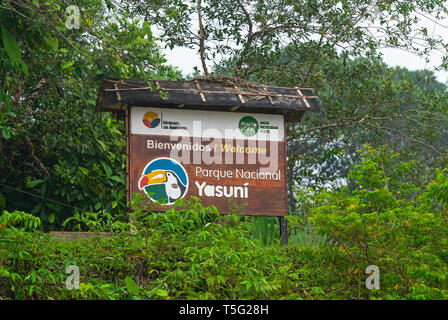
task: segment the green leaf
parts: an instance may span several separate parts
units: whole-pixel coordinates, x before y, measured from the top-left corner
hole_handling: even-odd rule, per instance
[[[114,176],[110,177],[110,179],[115,181],[118,182],[124,182],[124,180],[117,176]]]
[[[20,60],[20,63],[22,67],[22,70],[26,76],[29,76],[29,72],[27,64],[24,62],[26,61]]]
[[[112,170],[106,163],[102,161],[101,163],[105,171],[107,178],[110,178],[112,174],[113,171]]]
[[[161,297],[166,297],[168,296],[168,292],[165,290],[161,289],[157,289],[153,292],[157,295]]]
[[[57,212],[60,212],[62,208],[62,206],[58,204],[54,204],[50,202],[49,202],[45,204],[47,207]]]
[[[66,69],[71,67],[74,63],[74,61],[72,60],[70,60],[66,62],[62,65],[62,69]]]
[[[10,133],[8,129],[6,128],[2,128],[2,134],[3,136],[6,140],[9,139],[10,135]]]
[[[134,280],[130,277],[128,275],[125,279],[126,288],[127,288],[129,295],[133,296],[138,294],[138,287]]]
[[[55,219],[55,215],[56,214],[52,213],[48,216],[48,219],[49,223],[54,223]]]
[[[41,211],[44,206],[44,204],[42,203],[38,203],[40,204],[35,205],[31,212],[32,214],[36,215]]]
[[[57,38],[52,38],[50,34],[47,31],[44,35],[44,38],[45,42],[55,50],[58,50],[58,42]]]
[[[97,141],[100,145],[103,151],[106,151],[107,149],[106,145],[100,140],[97,139]]]
[[[5,95],[6,111],[6,113],[10,113],[11,111],[12,103],[10,97],[7,95]]]
[[[27,189],[32,188],[40,184],[46,180],[40,179],[36,180],[26,182],[25,186]]]
[[[8,55],[11,59],[13,61],[18,61],[21,59],[21,55],[20,48],[12,33],[10,33],[3,25],[1,29],[2,33],[2,39],[5,50]]]
[[[151,24],[149,22],[145,21],[144,23],[143,21],[143,25],[142,28],[144,32],[145,32],[148,37],[148,40],[152,40],[153,37],[151,28]]]

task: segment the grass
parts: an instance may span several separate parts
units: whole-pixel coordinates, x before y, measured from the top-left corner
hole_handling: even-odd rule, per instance
[[[275,217],[255,216],[251,218],[251,236],[262,243],[263,245],[268,246],[279,242],[280,237],[279,220]],[[307,221],[298,228],[288,228],[288,244],[295,246],[307,248],[316,248],[320,247],[329,241],[328,237],[316,234],[311,223]]]

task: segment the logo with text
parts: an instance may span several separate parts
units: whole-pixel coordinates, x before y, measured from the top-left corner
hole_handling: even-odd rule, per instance
[[[155,128],[160,124],[161,120],[159,117],[158,113],[152,112],[146,112],[143,118],[143,123],[146,127],[151,128]]]
[[[144,191],[147,196],[154,202],[158,202],[164,205],[171,205],[176,200],[184,197],[188,189],[189,182],[187,173],[183,166],[177,161],[170,158],[161,157],[153,160],[146,165],[138,182],[139,189]]]
[[[257,134],[259,129],[259,125],[256,119],[250,116],[245,116],[239,120],[239,129],[242,134],[248,137],[249,137],[253,136]]]

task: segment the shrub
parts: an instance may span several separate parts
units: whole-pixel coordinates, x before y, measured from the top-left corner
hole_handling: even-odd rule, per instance
[[[333,243],[328,245],[327,249],[329,253],[322,263],[331,266],[333,276],[338,278],[339,292],[347,297],[418,298],[448,298],[448,261],[446,252],[448,231],[447,208],[439,206],[445,199],[446,194],[440,191],[446,189],[447,175],[439,171],[436,180],[427,188],[427,192],[418,197],[412,197],[418,191],[413,184],[401,179],[412,167],[412,163],[393,162],[395,156],[385,149],[377,150],[367,148],[362,153],[362,162],[349,175],[355,183],[355,188],[344,187],[335,191],[326,191],[313,195],[308,204],[310,220],[318,233],[329,236]],[[362,284],[366,277],[364,271],[368,265],[377,265],[380,270],[380,290],[369,291]]]
[[[412,163],[398,162],[395,156],[384,148],[377,150],[367,147],[362,153],[362,162],[350,172],[350,186],[338,190],[312,191],[298,190],[301,203],[301,215],[290,216],[291,244],[282,247],[272,234],[277,234],[274,219],[255,220],[239,215],[220,216],[215,207],[204,207],[197,198],[177,201],[173,207],[164,213],[156,212],[138,196],[130,202],[132,208],[129,223],[104,211],[79,213],[67,220],[64,224],[96,233],[106,231],[112,233],[107,238],[96,237],[74,241],[58,240],[43,232],[38,218],[23,212],[3,212],[0,218],[0,298],[15,299],[343,299],[448,299],[448,216],[447,199],[448,173],[442,170],[437,171],[433,182],[424,187],[416,187],[411,180]],[[366,268],[371,264],[380,268],[380,289],[366,289]],[[65,283],[68,276],[65,272],[68,265],[78,265],[80,273],[80,288],[71,290],[66,288]]]

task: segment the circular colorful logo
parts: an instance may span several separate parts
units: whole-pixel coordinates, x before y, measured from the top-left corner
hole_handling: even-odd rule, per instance
[[[149,128],[154,128],[158,126],[160,124],[161,120],[158,115],[158,113],[152,112],[146,112],[143,118],[143,124]]]
[[[256,119],[250,116],[245,116],[239,120],[239,129],[242,134],[249,137],[254,135],[258,133],[259,127],[259,125]]]
[[[158,158],[151,161],[146,165],[138,182],[139,189],[144,191],[147,196],[153,201],[166,205],[171,205],[176,200],[184,197],[188,189],[188,176],[183,166],[175,160],[164,157]]]

